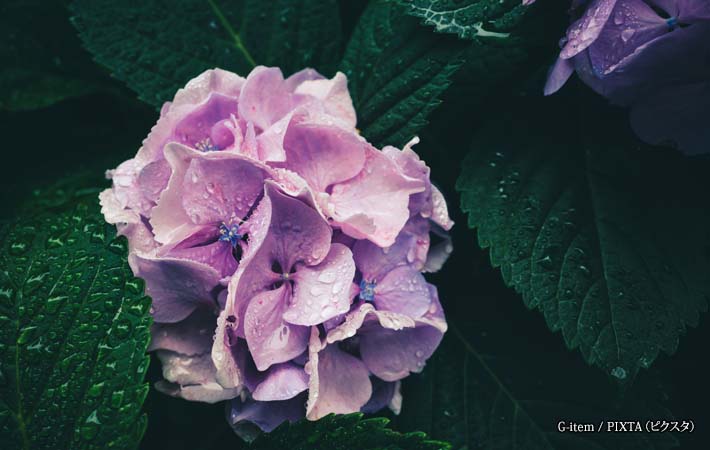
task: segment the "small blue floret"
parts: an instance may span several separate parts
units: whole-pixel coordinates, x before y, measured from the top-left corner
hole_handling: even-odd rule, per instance
[[[233,248],[236,248],[237,244],[243,237],[243,235],[239,233],[239,224],[233,224],[228,227],[224,222],[220,226],[220,234],[219,241],[226,242],[230,242]]]
[[[669,17],[666,21],[666,23],[670,30],[674,30],[677,25],[678,21],[677,17]]]
[[[375,296],[375,292],[376,282],[369,282],[365,280],[362,280],[359,285],[360,289],[359,298],[364,301],[368,302],[372,302]]]

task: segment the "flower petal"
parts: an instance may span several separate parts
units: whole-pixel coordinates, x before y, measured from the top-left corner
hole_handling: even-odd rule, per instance
[[[309,389],[309,395],[307,407],[307,419],[316,420],[330,413],[345,414],[360,410],[367,402],[372,394],[372,387],[369,377],[369,373],[362,361],[355,357],[338,349],[337,344],[325,345],[321,343],[318,334],[317,328],[313,327],[309,349],[309,361],[306,366],[306,372],[310,374]]]
[[[329,252],[325,259],[315,266],[299,265],[294,277],[294,292],[290,307],[285,312],[284,319],[290,323],[300,325],[317,325],[340,314],[347,312],[350,305],[350,288],[355,272],[355,266],[350,249],[341,244],[332,244]]]
[[[136,277],[144,278],[146,285],[145,291],[152,299],[152,315],[156,322],[174,323],[183,320],[188,316],[200,305],[210,308],[214,308],[218,305],[215,291],[220,285],[220,274],[211,267],[197,262],[173,258],[162,258],[136,254],[129,254],[129,263]]]
[[[365,161],[365,149],[368,144],[352,129],[348,129],[335,124],[332,118],[317,114],[310,114],[306,110],[294,116],[286,132],[283,143],[286,154],[286,162],[283,167],[297,173],[306,180],[312,189],[317,192],[325,192],[328,187],[335,183],[341,182],[353,177],[362,169]]]
[[[228,416],[229,421],[236,434],[245,440],[250,441],[256,438],[259,433],[259,431],[248,425],[254,424],[260,430],[264,432],[270,432],[285,421],[295,422],[303,418],[305,414],[305,393],[291,399],[282,401],[272,401],[268,402],[249,400],[234,399],[231,403]]]
[[[283,319],[284,312],[288,306],[291,294],[290,287],[286,283],[279,288],[261,293],[252,298],[246,308],[244,320],[244,330],[249,349],[258,370],[263,371],[269,368],[273,364],[285,362],[299,355],[306,350],[308,343],[308,328],[287,323]]]
[[[167,350],[185,355],[192,356],[209,352],[212,345],[217,318],[213,311],[207,308],[196,308],[189,316],[180,322],[172,323],[162,323],[154,322],[151,327],[151,341],[147,351]]]
[[[209,403],[214,403],[236,397],[239,393],[239,389],[233,388],[224,388],[215,380],[215,369],[209,354],[204,354],[189,356],[165,350],[157,350],[157,354],[162,364],[164,381],[156,383],[156,389],[166,394],[192,401],[197,401]]]
[[[413,318],[417,318],[425,314],[428,309],[431,302],[430,294],[424,277],[417,271],[407,266],[400,266],[389,272],[385,276],[382,280],[378,281],[375,291],[374,302],[378,310],[386,310],[406,315]]]
[[[564,59],[568,59],[580,53],[592,44],[598,37],[608,20],[618,0],[592,0],[591,4],[587,7],[582,17],[570,26],[567,32],[567,42],[560,53],[560,57]]]
[[[410,178],[401,173],[396,164],[381,152],[371,147],[367,147],[365,164],[363,169],[359,174],[347,181],[334,185],[329,201],[334,221],[346,234],[359,239],[368,239],[383,248],[394,244],[397,235],[409,217],[409,195],[424,191],[425,187],[423,181]]]
[[[308,377],[303,368],[293,363],[288,362],[271,366],[265,374],[264,378],[252,392],[252,396],[254,400],[263,401],[270,401],[287,400],[294,397],[307,389],[308,389]]]

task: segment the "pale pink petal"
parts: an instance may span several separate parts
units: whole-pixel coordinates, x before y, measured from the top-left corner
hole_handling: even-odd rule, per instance
[[[375,290],[374,303],[378,310],[386,310],[406,315],[415,318],[419,317],[426,313],[431,303],[430,294],[424,277],[417,271],[407,266],[400,266],[389,272],[385,276],[382,280],[378,280]]]
[[[215,369],[209,354],[205,354],[189,356],[165,350],[158,350],[156,353],[162,364],[164,381],[156,383],[156,389],[166,394],[192,401],[197,401],[209,403],[214,403],[233,398],[239,395],[239,389],[222,387],[215,379]]]
[[[317,325],[340,314],[347,312],[349,308],[351,299],[349,291],[355,272],[355,266],[350,249],[341,244],[332,244],[329,252],[325,259],[315,266],[299,265],[297,271],[293,276],[294,284],[294,291],[291,304],[282,318],[290,323],[300,325]]]
[[[245,312],[244,323],[244,330],[249,349],[258,370],[263,371],[269,368],[273,364],[285,362],[299,355],[306,350],[308,342],[308,328],[287,323],[283,319],[284,312],[288,306],[291,294],[289,285],[285,284],[277,289],[260,293],[250,300]]]
[[[342,120],[350,127],[354,128],[357,120],[355,110],[347,86],[347,78],[343,73],[339,72],[331,79],[315,79],[302,82],[295,90],[295,94],[309,95],[321,101],[327,113]]]
[[[252,70],[248,76],[241,92],[238,109],[240,118],[248,122],[252,122],[257,128],[257,132],[262,132],[275,123],[293,109],[292,94],[285,83],[280,69],[260,66]]]
[[[374,148],[368,147],[364,168],[356,177],[333,186],[329,209],[332,209],[334,222],[347,234],[358,239],[368,239],[382,247],[387,247],[394,243],[397,235],[409,217],[409,196],[425,189],[424,182],[404,176],[393,161]]]
[[[286,154],[286,162],[284,167],[297,173],[306,180],[312,189],[318,192],[325,192],[328,187],[335,183],[341,182],[353,177],[362,169],[365,161],[365,149],[368,144],[354,131],[343,128],[334,124],[332,120],[319,115],[299,114],[294,117],[288,127],[283,143]],[[328,119],[332,124],[327,124]]]
[[[252,396],[254,400],[263,401],[271,401],[286,400],[294,397],[308,388],[308,377],[303,368],[292,363],[288,362],[271,366],[266,373],[264,378],[252,392]]]
[[[369,377],[369,372],[363,362],[353,356],[338,349],[337,344],[323,346],[317,334],[317,328],[313,327],[309,349],[309,361],[306,366],[306,371],[310,375],[309,388],[309,395],[307,407],[307,419],[312,420],[317,420],[330,413],[343,414],[359,411],[367,402],[372,394],[372,387]]]

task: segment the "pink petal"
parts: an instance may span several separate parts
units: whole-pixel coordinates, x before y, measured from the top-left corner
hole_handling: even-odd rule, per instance
[[[292,94],[285,83],[280,69],[260,66],[252,70],[248,76],[241,92],[238,109],[240,118],[248,122],[252,122],[257,127],[259,132],[264,131],[293,109]]]
[[[364,169],[355,177],[333,187],[329,208],[332,209],[334,222],[347,234],[358,239],[368,239],[382,247],[386,247],[393,244],[397,235],[409,217],[408,203],[410,195],[424,191],[424,182],[407,177],[401,173],[396,164],[379,151],[371,147],[367,147]]]
[[[166,394],[192,401],[197,401],[209,403],[214,403],[236,397],[239,393],[238,389],[222,387],[214,378],[215,370],[209,354],[204,354],[189,356],[165,350],[158,350],[156,353],[161,362],[164,380],[155,384],[156,389]]]
[[[309,389],[309,395],[307,407],[307,419],[316,420],[330,413],[343,414],[359,411],[367,402],[372,394],[372,387],[369,377],[369,372],[362,361],[353,356],[338,349],[336,344],[324,346],[319,340],[317,328],[313,327],[309,349],[309,361],[306,366],[306,372],[310,374]]]
[[[263,371],[269,368],[273,364],[285,362],[301,354],[307,348],[308,340],[308,328],[287,323],[283,319],[284,312],[288,306],[291,294],[289,285],[285,284],[277,289],[260,293],[250,300],[244,316],[244,330],[249,349],[258,370]]]
[[[343,73],[339,72],[331,79],[315,79],[302,82],[295,90],[295,94],[307,95],[311,96],[321,101],[327,113],[344,121],[349,127],[354,128],[357,120],[355,110],[347,86],[347,78]]]
[[[254,400],[263,401],[271,401],[286,400],[294,397],[308,388],[308,377],[303,368],[291,363],[282,363],[270,367],[264,378],[252,392],[252,396]]]
[[[392,330],[400,330],[406,328],[411,328],[415,326],[415,320],[409,317],[401,314],[388,311],[378,311],[372,304],[362,302],[345,316],[345,320],[338,326],[327,332],[326,340],[329,345],[353,337],[360,330],[367,319],[371,319],[376,320],[380,327]]]
[[[299,265],[294,277],[294,292],[291,304],[283,317],[290,323],[298,325],[316,325],[348,311],[351,299],[349,291],[355,272],[355,266],[350,249],[341,244],[332,244],[329,252],[325,259],[315,266]]]
[[[286,162],[284,167],[297,173],[306,180],[313,190],[319,192],[325,192],[330,185],[352,178],[362,169],[365,159],[365,150],[367,143],[353,130],[349,130],[335,125],[332,119],[319,115],[311,115],[304,112],[294,116],[287,130],[283,143],[286,154]]]
[[[422,316],[428,309],[431,302],[430,294],[424,277],[417,271],[407,266],[400,266],[389,272],[385,276],[382,280],[378,280],[375,290],[374,303],[378,310],[384,310],[391,311],[406,315],[415,318]]]
[[[214,158],[209,158],[205,155],[194,155],[184,175],[182,194],[182,205],[192,222],[198,224],[232,223],[244,218],[251,209],[263,190],[264,179],[269,175],[264,168],[257,165],[251,161],[222,153],[228,157]]]
[[[384,248],[378,246],[369,241],[363,240],[357,241],[353,248],[353,257],[357,268],[362,274],[364,279],[371,281],[379,281],[383,279],[387,273],[400,266],[407,265],[412,262],[410,256],[416,244],[416,235],[409,233],[400,233],[394,244],[388,247]]]

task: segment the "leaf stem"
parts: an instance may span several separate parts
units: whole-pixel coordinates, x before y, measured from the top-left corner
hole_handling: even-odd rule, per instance
[[[207,0],[211,8],[215,15],[227,32],[232,37],[235,46],[243,55],[252,68],[257,66],[256,62],[244,45],[239,35],[232,27],[229,22],[215,3],[214,0]]]

